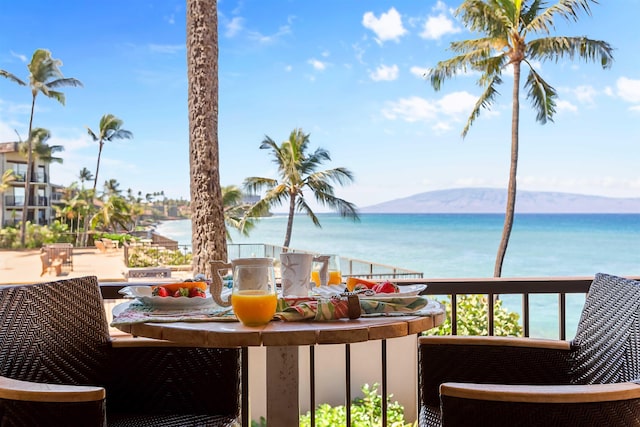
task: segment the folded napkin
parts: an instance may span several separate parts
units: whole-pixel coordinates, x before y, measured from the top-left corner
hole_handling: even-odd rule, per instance
[[[150,306],[138,301],[132,301],[127,308],[121,311],[114,310],[111,326],[116,327],[119,325],[150,322],[158,323],[179,322],[197,322],[220,321],[238,321],[230,307],[224,308],[217,306],[212,306],[204,308],[188,309],[180,310],[159,308]]]
[[[279,299],[275,316],[281,320],[290,321],[310,320],[317,321],[327,321],[350,317],[347,298],[313,298]],[[371,316],[420,314],[420,310],[428,306],[429,302],[428,298],[421,296],[399,297],[386,296],[375,299],[375,297],[363,298],[359,300],[362,316]],[[430,315],[434,313],[430,312],[421,315]],[[437,310],[441,310],[440,304]]]

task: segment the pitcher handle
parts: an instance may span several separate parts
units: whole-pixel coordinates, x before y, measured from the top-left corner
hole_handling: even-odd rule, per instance
[[[220,275],[220,271],[224,269],[228,270],[232,268],[231,263],[226,263],[219,260],[215,260],[210,262],[212,279],[211,288],[211,294],[213,299],[215,303],[222,307],[229,307],[231,304],[231,297],[226,301],[222,300],[221,296],[223,288],[222,276]]]
[[[319,274],[320,286],[327,286],[329,277],[328,264],[330,257],[325,255],[321,255],[313,257],[313,261],[316,262],[322,263],[322,266],[320,267]]]

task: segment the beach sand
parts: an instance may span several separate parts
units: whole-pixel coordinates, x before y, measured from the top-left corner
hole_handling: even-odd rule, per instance
[[[124,252],[122,248],[104,253],[99,252],[96,248],[73,248],[73,271],[63,267],[61,276],[56,276],[55,272],[45,274],[41,276],[42,268],[39,249],[29,250],[0,250],[0,285],[48,282],[68,278],[96,275],[100,282],[109,282],[126,281],[125,274],[128,269],[124,262]],[[179,271],[172,271],[172,278],[180,280],[191,276],[191,272]]]

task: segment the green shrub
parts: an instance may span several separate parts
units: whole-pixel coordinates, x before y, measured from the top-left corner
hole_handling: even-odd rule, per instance
[[[178,250],[174,250],[160,249],[156,247],[142,246],[137,246],[129,248],[129,255],[128,266],[132,268],[135,267],[143,267],[179,265],[187,265],[191,264],[193,254],[189,253],[184,254]]]
[[[486,295],[466,295],[457,297],[457,335],[488,335],[488,299]],[[520,323],[520,317],[518,313],[512,312],[504,308],[500,299],[497,299],[494,303],[494,335],[499,336],[523,336],[523,329]],[[439,327],[430,330],[425,333],[427,335],[452,335],[451,314],[451,301],[448,299],[441,302],[445,305],[447,318],[445,322]]]
[[[382,426],[382,396],[377,394],[379,385],[376,382],[371,388],[367,383],[362,387],[363,397],[354,399],[351,405],[351,427],[369,427]],[[327,404],[320,404],[316,410],[315,415],[315,426],[328,427],[345,426],[346,420],[346,408],[344,405],[333,407]],[[404,421],[404,408],[397,402],[390,403],[390,399],[393,395],[387,396],[387,426],[392,427],[400,427],[411,426]],[[300,427],[310,427],[310,412],[300,417]]]

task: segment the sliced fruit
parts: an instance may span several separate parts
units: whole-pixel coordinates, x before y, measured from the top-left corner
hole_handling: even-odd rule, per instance
[[[349,291],[353,291],[357,284],[358,285],[363,285],[370,289],[377,285],[377,283],[372,281],[360,278],[354,277],[348,277],[346,280],[346,286]]]
[[[208,286],[206,282],[192,282],[187,281],[183,282],[180,282],[164,284],[159,286],[153,286],[152,291],[161,286],[169,291],[169,294],[174,294],[178,290],[182,288],[190,289],[196,287],[206,291]]]

